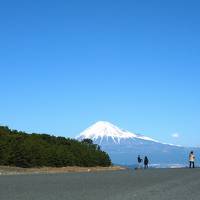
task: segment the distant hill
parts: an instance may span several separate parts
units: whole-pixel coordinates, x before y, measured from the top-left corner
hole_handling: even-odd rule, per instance
[[[53,167],[76,166],[92,167],[95,166],[111,166],[111,161],[107,153],[103,152],[97,144],[93,144],[91,140],[85,140],[81,142],[73,139],[67,139],[63,137],[59,137],[51,136],[47,134],[29,134],[20,131],[12,130],[5,126],[0,126],[0,165],[5,165],[21,167],[34,167],[49,166]]]
[[[102,149],[108,153],[114,164],[129,165],[134,165],[137,161],[136,159],[139,154],[143,157],[146,155],[148,156],[151,164],[158,164],[164,166],[168,166],[171,164],[180,164],[187,165],[188,161],[188,155],[191,150],[195,151],[196,155],[200,155],[200,148],[191,148],[179,146],[163,143],[149,137],[142,135],[129,132],[130,131],[123,130],[108,122],[101,121],[96,123],[84,131],[75,138],[81,141],[86,138],[92,139],[94,143],[100,145]]]

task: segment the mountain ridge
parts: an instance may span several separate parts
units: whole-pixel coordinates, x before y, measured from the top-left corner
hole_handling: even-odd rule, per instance
[[[111,159],[114,164],[128,165],[132,165],[137,163],[137,156],[140,155],[143,157],[148,156],[151,164],[163,164],[166,166],[169,164],[184,164],[188,162],[188,156],[190,151],[193,150],[199,154],[200,154],[200,148],[193,147],[185,147],[183,146],[164,143],[149,137],[142,135],[137,134],[121,129],[114,125],[108,122],[103,121],[99,121],[88,128],[79,134],[76,138],[77,140],[89,139],[93,140],[94,144],[96,144],[100,146],[102,150],[108,153]]]

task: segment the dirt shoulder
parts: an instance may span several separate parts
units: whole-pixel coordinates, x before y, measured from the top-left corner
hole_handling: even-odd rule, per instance
[[[49,167],[33,168],[24,168],[5,166],[0,166],[0,175],[8,175],[27,174],[46,174],[63,173],[67,173],[86,172],[90,172],[109,171],[114,171],[125,170],[126,168],[118,166],[102,167],[77,167],[79,166],[61,167],[57,168],[53,167]]]

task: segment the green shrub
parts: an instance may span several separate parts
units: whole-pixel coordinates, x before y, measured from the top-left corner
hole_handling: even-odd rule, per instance
[[[107,153],[103,152],[98,145],[93,144],[91,140],[86,140],[82,142],[72,139],[61,137],[57,137],[46,134],[28,134],[24,132],[20,132],[15,130],[11,130],[5,126],[0,126],[0,165],[6,165],[22,167],[33,167],[50,166],[54,167],[75,166],[111,166],[111,161]]]

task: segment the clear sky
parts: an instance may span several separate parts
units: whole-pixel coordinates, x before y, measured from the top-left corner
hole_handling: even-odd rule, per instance
[[[200,146],[200,11],[200,1],[172,0],[142,0],[102,0],[98,1],[76,0],[59,0],[55,1],[49,0],[2,0],[0,7],[0,89],[1,93],[0,100],[0,123],[15,129],[31,132],[46,133],[74,137],[90,125],[97,121],[102,120],[108,121],[120,127],[134,132],[143,134],[164,142],[192,146]]]

